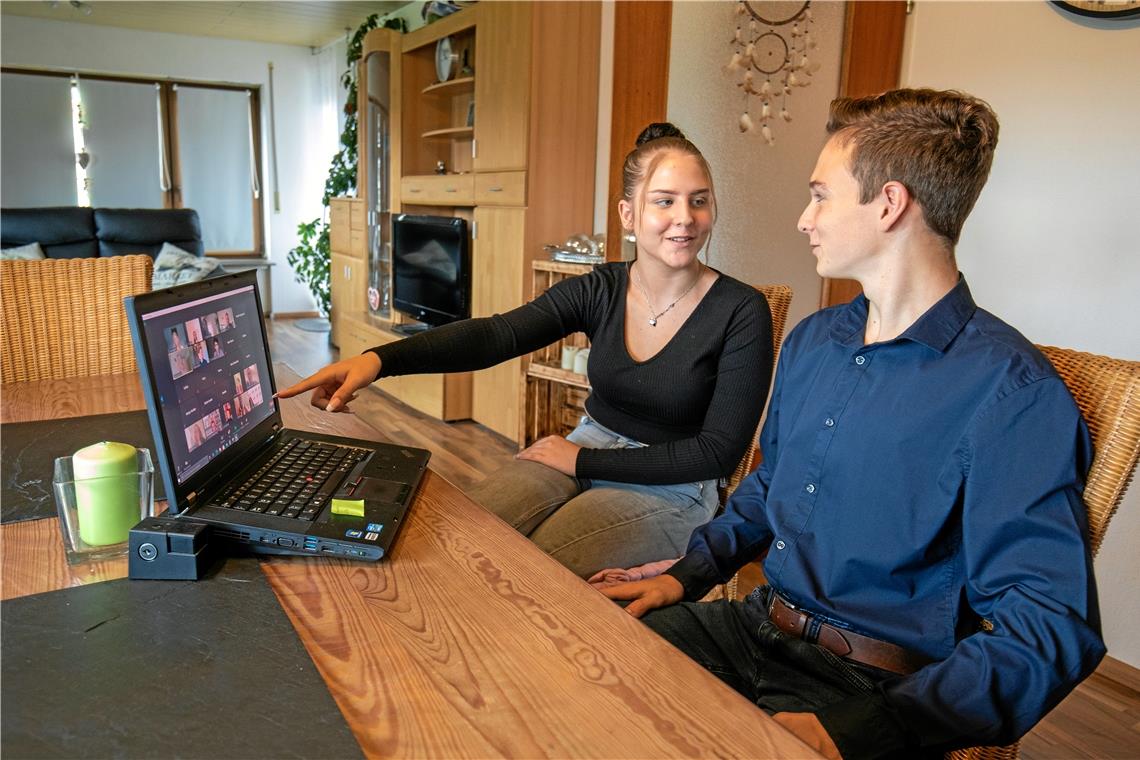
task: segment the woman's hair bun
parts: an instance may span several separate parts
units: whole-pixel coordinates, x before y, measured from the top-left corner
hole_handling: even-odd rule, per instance
[[[662,138],[673,138],[686,139],[684,133],[671,123],[666,122],[664,123],[653,123],[644,128],[639,135],[636,141],[636,146],[639,147],[650,141]]]

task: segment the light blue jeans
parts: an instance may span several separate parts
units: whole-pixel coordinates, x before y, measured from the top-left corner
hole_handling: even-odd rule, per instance
[[[588,577],[601,569],[633,566],[683,555],[692,531],[712,518],[718,505],[716,480],[668,485],[646,485],[570,477],[537,462],[515,460],[468,491],[470,497],[529,537],[534,543],[581,577]],[[617,434],[586,416],[566,439],[585,448],[636,448],[648,445]]]

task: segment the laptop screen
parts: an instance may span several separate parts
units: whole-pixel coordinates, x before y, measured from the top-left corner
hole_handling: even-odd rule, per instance
[[[275,413],[266,345],[254,285],[247,285],[141,314],[157,401],[161,411],[176,482],[181,484]]]

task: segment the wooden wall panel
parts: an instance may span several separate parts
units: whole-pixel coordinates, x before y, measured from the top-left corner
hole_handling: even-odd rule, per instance
[[[899,86],[907,2],[900,0],[891,0],[882,2],[847,2],[844,43],[841,67],[840,96],[853,97],[878,93]],[[821,307],[849,302],[861,292],[859,284],[852,280],[824,278],[821,289]]]
[[[626,154],[631,150],[638,134],[649,123],[666,118],[672,9],[672,0],[615,3],[614,35],[612,122],[611,126],[607,218],[607,259],[616,260],[620,258],[621,226],[616,210],[621,194],[621,167]]]

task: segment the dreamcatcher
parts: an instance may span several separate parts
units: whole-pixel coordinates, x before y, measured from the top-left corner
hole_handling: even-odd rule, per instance
[[[811,34],[813,22],[810,0],[802,3],[774,2],[748,2],[741,0],[735,9],[736,29],[731,43],[734,53],[724,69],[732,74],[741,73],[737,86],[743,89],[744,111],[739,120],[740,132],[754,132],[758,123],[761,136],[770,145],[775,144],[770,124],[778,104],[778,116],[789,123],[792,119],[786,105],[793,88],[810,86],[812,74],[819,69],[819,64],[810,59],[809,54],[817,45]],[[780,8],[790,6],[796,8],[791,15],[780,14]],[[759,109],[755,119],[750,112],[754,105],[753,97],[757,98]],[[754,6],[763,6],[764,16]]]

